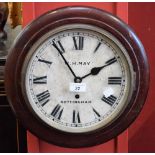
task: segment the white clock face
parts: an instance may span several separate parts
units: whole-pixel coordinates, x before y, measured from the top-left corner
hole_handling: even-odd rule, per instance
[[[106,32],[94,27],[86,25],[73,25],[71,26],[67,26],[50,32],[41,38],[39,40],[32,48],[25,64],[24,74],[25,78],[23,82],[25,86],[26,97],[35,114],[43,121],[50,126],[63,131],[75,133],[92,131],[105,126],[115,120],[123,110],[127,104],[127,100],[131,91],[132,77],[131,73],[132,67],[127,53],[119,41],[111,35]]]

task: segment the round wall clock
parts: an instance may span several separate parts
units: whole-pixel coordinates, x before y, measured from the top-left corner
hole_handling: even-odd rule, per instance
[[[5,78],[5,85],[8,98],[13,110],[18,118],[26,128],[39,137],[49,142],[60,146],[69,147],[83,147],[96,145],[107,141],[115,137],[127,128],[135,120],[142,108],[147,95],[149,82],[149,72],[147,60],[143,46],[131,28],[118,18],[102,10],[89,7],[66,7],[48,12],[38,18],[24,28],[22,32],[15,41],[12,47],[6,63]]]

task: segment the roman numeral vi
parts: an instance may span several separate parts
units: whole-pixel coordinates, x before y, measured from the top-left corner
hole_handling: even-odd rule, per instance
[[[71,122],[76,123],[81,123],[79,112],[75,110],[73,110],[73,121]]]

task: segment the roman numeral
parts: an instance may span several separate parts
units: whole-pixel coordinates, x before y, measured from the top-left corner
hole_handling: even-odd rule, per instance
[[[96,118],[97,115],[97,118],[102,116],[93,108],[92,108]]]
[[[52,63],[52,62],[42,59],[38,59],[38,61],[42,62],[48,65],[49,68],[50,66]]]
[[[55,42],[54,40],[52,45],[56,48],[54,49],[56,49],[62,53],[66,52],[65,51],[65,50],[60,41]]]
[[[110,84],[115,85],[113,84],[117,85],[121,85],[122,79],[122,77],[108,77],[108,84]]]
[[[115,57],[107,61],[106,62],[107,65],[110,65],[116,62],[117,60]]]
[[[79,112],[75,110],[73,110],[73,118],[72,122],[75,123],[81,123],[80,118]]]
[[[99,42],[94,51],[94,53],[98,50],[101,45],[101,42]]]
[[[36,95],[36,96],[37,97],[39,104],[40,102],[43,107],[50,99],[50,94],[48,90],[45,91]]]
[[[58,104],[57,104],[51,113],[52,116],[60,120],[63,112],[63,107],[62,107]]]
[[[114,104],[117,98],[115,96],[111,95],[110,96],[106,98],[104,95],[102,98],[102,100],[111,106]]]
[[[75,50],[83,50],[84,42],[84,37],[80,36],[76,37],[74,35],[73,39]]]
[[[33,79],[33,83],[36,84],[46,84],[47,82],[47,76],[43,76],[41,77],[37,77]]]

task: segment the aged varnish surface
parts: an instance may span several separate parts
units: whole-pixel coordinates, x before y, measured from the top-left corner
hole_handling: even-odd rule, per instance
[[[147,59],[143,46],[137,37],[127,25],[119,19],[106,12],[94,8],[84,7],[67,7],[54,11],[54,13],[49,12],[40,17],[36,20],[31,23],[23,32],[14,45],[12,49],[12,53],[8,56],[5,72],[5,79],[6,91],[10,102],[17,116],[26,128],[41,138],[47,141],[61,146],[74,147],[80,147],[96,145],[107,141],[116,136],[126,129],[135,119],[138,115],[142,108],[145,101],[148,89],[149,81],[149,71]],[[135,77],[134,89],[126,107],[115,121],[105,127],[100,129],[93,132],[82,133],[68,133],[57,130],[49,126],[36,116],[36,114],[25,99],[25,95],[22,90],[22,71],[25,59],[31,46],[41,37],[46,33],[53,29],[63,25],[72,24],[77,24],[75,23],[88,24],[102,28],[109,32],[117,38],[124,46],[128,52],[130,58],[133,66]],[[96,70],[92,72],[91,74],[96,74]],[[109,79],[109,84],[114,80]],[[119,85],[119,79],[117,79]],[[70,141],[66,141],[67,138]],[[20,49],[17,51],[16,49]]]

